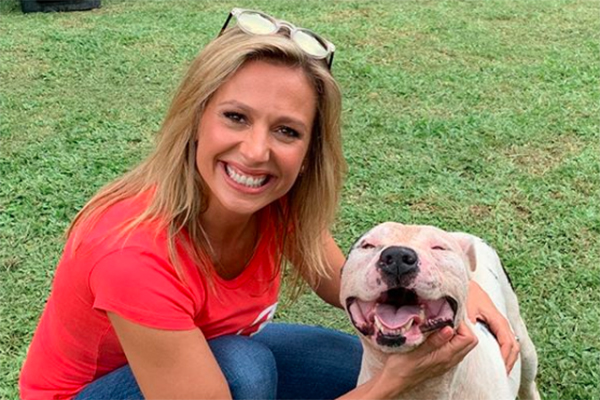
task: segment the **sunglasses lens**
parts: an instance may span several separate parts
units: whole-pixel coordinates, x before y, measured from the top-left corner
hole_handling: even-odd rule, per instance
[[[271,20],[264,15],[254,12],[244,12],[237,16],[238,25],[243,29],[253,34],[270,34],[276,32],[277,26]]]
[[[318,38],[314,34],[309,31],[299,29],[294,33],[293,40],[306,52],[314,57],[319,58],[325,58],[329,52],[326,45]]]

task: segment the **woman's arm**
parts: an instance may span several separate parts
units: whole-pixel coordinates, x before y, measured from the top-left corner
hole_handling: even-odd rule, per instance
[[[342,308],[339,297],[340,290],[341,270],[346,258],[328,230],[323,236],[327,260],[329,267],[330,273],[328,278],[322,278],[313,289],[318,296],[328,303],[338,308]]]
[[[115,330],[137,382],[143,394],[146,399],[189,399],[193,398],[212,399],[232,399],[231,395],[225,378],[213,355],[203,334],[199,329],[183,331],[169,331],[149,328],[127,320],[112,312],[107,312],[108,316]]]

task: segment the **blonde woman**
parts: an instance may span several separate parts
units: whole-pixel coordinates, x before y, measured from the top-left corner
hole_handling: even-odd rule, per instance
[[[362,351],[356,337],[321,328],[286,324],[269,324],[277,305],[283,264],[291,264],[291,286],[298,288],[303,280],[326,302],[339,308],[339,271],[345,259],[327,229],[333,220],[345,166],[340,143],[340,91],[330,72],[334,51],[333,45],[312,32],[255,11],[233,9],[219,36],[196,57],[174,98],[163,125],[154,152],[134,170],[102,189],[80,212],[71,225],[65,250],[56,272],[52,292],[33,339],[19,382],[23,399],[262,398],[388,398],[434,374],[445,371],[458,363],[477,341],[463,326],[454,331],[448,327],[432,336],[424,348],[409,355],[392,356],[381,375],[355,389]],[[471,314],[488,320],[499,338],[509,368],[519,350],[501,316],[476,286],[470,292]],[[237,26],[227,28],[233,18]]]

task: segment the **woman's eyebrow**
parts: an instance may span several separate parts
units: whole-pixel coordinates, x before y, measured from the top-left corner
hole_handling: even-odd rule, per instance
[[[230,106],[234,106],[241,109],[245,111],[251,112],[255,110],[254,109],[246,104],[238,101],[234,99],[230,100],[227,100],[222,102],[217,105],[221,106],[225,106],[229,105]]]
[[[276,119],[280,123],[291,124],[298,125],[298,127],[308,132],[308,126],[300,119],[289,115],[285,115]],[[246,104],[234,99],[230,99],[232,100],[227,100],[222,102],[217,105],[220,106],[233,106],[238,108],[246,112],[251,113],[255,111],[254,109]]]

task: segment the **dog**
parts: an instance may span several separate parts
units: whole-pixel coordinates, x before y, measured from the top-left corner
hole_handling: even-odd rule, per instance
[[[368,231],[352,246],[342,270],[340,300],[358,333],[364,349],[358,385],[366,382],[380,370],[390,353],[414,351],[433,332],[447,326],[455,327],[463,320],[478,338],[478,344],[457,366],[441,376],[434,377],[402,394],[400,399],[516,399],[540,399],[535,380],[537,369],[537,355],[523,320],[520,315],[518,301],[495,250],[478,237],[465,233],[451,233],[432,226],[405,225],[393,222],[385,222]],[[467,318],[466,303],[469,280],[475,280],[492,300],[500,312],[507,318],[520,344],[520,356],[508,376],[497,340],[483,323],[472,324]]]

